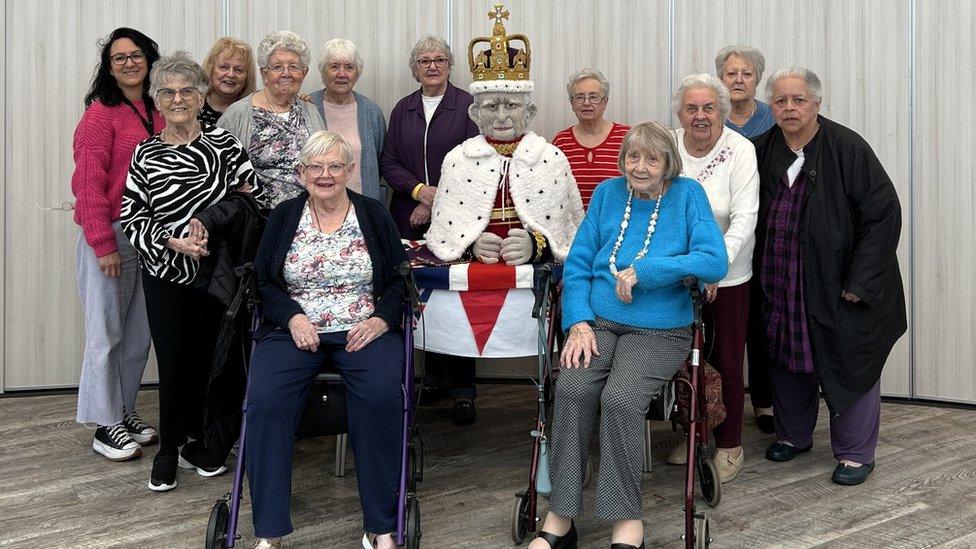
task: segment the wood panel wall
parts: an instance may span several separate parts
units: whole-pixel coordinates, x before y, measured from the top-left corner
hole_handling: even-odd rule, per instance
[[[673,122],[669,98],[678,79],[691,72],[714,72],[714,55],[724,44],[748,43],[765,51],[768,73],[787,64],[804,65],[819,73],[824,85],[823,114],[857,131],[871,144],[897,186],[905,215],[899,257],[913,309],[910,332],[895,347],[882,383],[885,394],[911,396],[913,375],[917,397],[976,402],[976,375],[956,359],[957,347],[945,344],[947,336],[972,351],[973,338],[968,337],[976,301],[967,281],[976,261],[969,243],[973,230],[973,103],[960,96],[974,84],[974,6],[964,0],[866,0],[862,2],[762,0],[509,0],[508,32],[523,32],[532,40],[534,97],[540,111],[531,128],[546,138],[575,122],[564,88],[569,75],[582,66],[599,67],[611,81],[609,119],[631,123],[651,119]],[[331,37],[347,37],[358,45],[366,64],[356,90],[376,101],[385,112],[417,86],[407,67],[409,49],[423,33],[443,36],[452,44],[457,62],[451,80],[464,89],[470,82],[465,54],[469,39],[490,34],[491,23],[486,14],[494,2],[399,0],[388,1],[208,0],[58,2],[54,0],[6,0],[0,32],[7,47],[0,57],[3,152],[3,209],[0,213],[3,339],[0,343],[0,390],[76,385],[79,371],[83,332],[75,282],[74,247],[78,232],[68,213],[42,211],[34,204],[51,205],[70,198],[71,138],[97,56],[96,41],[116,26],[130,25],[157,39],[163,52],[186,48],[200,59],[216,37],[228,34],[255,44],[270,31],[289,28],[309,42],[313,67],[304,84],[306,92],[322,87],[315,65],[320,46]]]

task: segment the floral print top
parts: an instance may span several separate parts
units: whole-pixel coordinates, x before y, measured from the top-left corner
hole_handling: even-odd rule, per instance
[[[349,330],[356,324],[369,318],[374,312],[372,279],[373,271],[365,240],[354,209],[351,205],[343,223],[334,233],[322,233],[314,225],[309,205],[306,203],[294,238],[283,266],[283,274],[291,298],[298,302],[318,333],[329,333]]]
[[[248,153],[252,163],[264,189],[263,198],[258,200],[262,207],[272,209],[283,201],[298,196],[304,189],[296,168],[300,152],[310,135],[307,122],[300,106],[295,105],[287,115],[272,113],[257,107],[252,107],[253,127]]]

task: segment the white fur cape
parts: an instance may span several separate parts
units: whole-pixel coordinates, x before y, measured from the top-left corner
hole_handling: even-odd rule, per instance
[[[427,246],[441,261],[457,260],[487,227],[507,158],[496,151],[482,135],[468,139],[449,152],[443,161],[441,176],[432,209],[430,227],[426,235]],[[510,193],[517,213],[525,229],[543,234],[547,239],[556,260],[564,260],[583,217],[583,209],[580,194],[566,157],[560,150],[533,132],[527,132],[517,146],[508,166]]]

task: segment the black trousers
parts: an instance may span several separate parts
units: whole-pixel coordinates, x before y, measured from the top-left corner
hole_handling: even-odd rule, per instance
[[[148,319],[158,365],[159,379],[159,422],[160,452],[175,453],[188,436],[202,440],[205,400],[216,340],[224,307],[217,299],[200,290],[154,277],[143,272],[143,281]]]

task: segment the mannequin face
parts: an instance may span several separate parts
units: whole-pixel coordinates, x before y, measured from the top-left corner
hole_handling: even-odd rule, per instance
[[[512,141],[524,135],[530,122],[536,113],[536,107],[527,93],[494,92],[478,93],[473,103],[469,109],[469,116],[479,127],[480,131],[485,137],[502,141]]]

